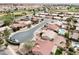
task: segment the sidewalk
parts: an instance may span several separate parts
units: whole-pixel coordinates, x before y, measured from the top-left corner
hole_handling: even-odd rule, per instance
[[[18,55],[14,49],[13,50],[14,47],[10,45],[6,48],[13,54],[11,55]],[[13,48],[12,49],[12,47],[13,47]]]

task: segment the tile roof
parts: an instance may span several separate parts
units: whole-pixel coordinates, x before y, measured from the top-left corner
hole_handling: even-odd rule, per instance
[[[49,29],[57,31],[59,28],[59,26],[55,24],[51,23],[52,24],[48,24],[47,27]]]
[[[45,39],[51,40],[56,38],[57,37],[57,33],[51,30],[45,30],[47,31],[43,31],[42,38]]]
[[[36,54],[49,55],[52,51],[53,48],[53,51],[56,50],[57,47],[54,45],[53,46],[53,42],[48,40],[37,40],[36,43],[35,47],[32,49],[32,51],[35,55]]]
[[[65,47],[66,40],[67,39],[62,36],[57,36],[54,40],[54,44],[56,44],[58,46]],[[63,44],[61,44],[62,41]]]

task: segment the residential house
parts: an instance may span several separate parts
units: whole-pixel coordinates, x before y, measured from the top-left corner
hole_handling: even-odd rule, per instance
[[[38,18],[33,16],[31,19],[32,22],[34,23],[38,23],[39,19]]]
[[[31,21],[18,21],[9,26],[15,31],[25,27],[29,27],[32,23]]]
[[[79,23],[76,23],[75,26],[79,26]]]
[[[32,22],[28,20],[29,21],[20,21],[17,23],[22,24],[26,25],[25,26],[33,24],[32,23]]]
[[[36,41],[35,45],[32,50],[32,53],[38,55],[50,55],[51,53],[51,51],[54,55],[58,47],[65,48],[66,46],[66,38],[65,38],[62,36],[58,36],[52,41],[48,40],[44,40],[38,37]]]
[[[48,13],[40,13],[39,15],[40,17],[44,17],[45,19],[46,15],[50,14]]]
[[[57,48],[58,47],[54,45],[52,41],[39,39],[40,40],[36,40],[36,43],[33,49],[32,48],[32,53],[38,55],[50,55],[52,51],[54,54]]]
[[[46,18],[51,19],[53,19],[55,17],[51,15],[46,15]]]
[[[79,26],[76,26],[76,30],[79,31]]]
[[[6,26],[4,27],[0,27],[0,32],[4,32],[4,30],[8,29],[9,31],[13,31],[12,30],[10,27]]]
[[[78,24],[79,23],[79,19],[77,19]]]
[[[79,42],[76,42],[72,41],[72,45],[71,43],[72,47],[74,47],[75,50],[79,49]]]
[[[57,36],[53,41],[55,45],[56,45],[63,48],[66,47],[66,38],[62,36]]]
[[[61,17],[55,16],[54,19],[61,19]]]
[[[60,27],[63,29],[67,29],[67,26],[69,26],[64,24]]]
[[[44,31],[42,35],[42,39],[48,40],[52,40],[56,38],[57,37],[57,33],[51,30],[48,30]]]
[[[57,21],[53,23],[56,24],[59,26],[62,26],[64,24],[60,21]]]
[[[71,36],[72,39],[76,41],[78,41],[79,37],[79,32],[77,31],[73,32],[73,34]]]
[[[47,25],[47,28],[55,31],[58,31],[60,27],[56,24],[50,23]]]

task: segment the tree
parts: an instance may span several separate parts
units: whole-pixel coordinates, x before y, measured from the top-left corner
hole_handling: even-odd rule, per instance
[[[12,23],[14,18],[15,18],[13,11],[9,10],[7,10],[6,12],[6,16],[5,14],[3,18],[4,20],[4,25],[6,26],[7,24],[7,26],[11,24]]]
[[[15,8],[14,11],[17,11],[18,9],[19,8]]]
[[[12,20],[8,19],[7,21],[5,18],[4,23],[4,25],[7,26],[11,24],[12,22]]]
[[[40,8],[37,8],[37,11],[40,11]]]
[[[23,15],[27,15],[27,13],[26,12],[22,12]]]
[[[24,46],[26,48],[29,50],[31,50],[33,47],[34,46],[34,42],[33,41],[29,41],[25,43]]]
[[[57,48],[57,51],[56,49],[55,55],[61,55],[62,53],[62,49],[61,48]]]
[[[7,29],[4,30],[4,35],[5,39],[9,39],[8,38],[10,34],[10,31]]]
[[[46,12],[46,7],[44,5],[43,10],[46,14],[47,10]]]
[[[33,41],[28,41],[25,43],[20,44],[19,51],[21,54],[27,54],[31,51],[35,44],[35,42]]]
[[[70,37],[73,32],[75,29],[76,28],[74,24],[75,24],[75,21],[74,16],[72,16],[66,19],[66,20],[68,23],[68,28],[67,26],[68,32],[69,33],[66,33],[67,40],[66,41],[67,45],[66,43],[67,48],[69,48],[71,44],[71,40],[69,39],[72,37]]]
[[[36,12],[34,8],[33,10],[33,14],[35,17]]]
[[[0,44],[1,46],[4,42],[1,38],[0,40]]]

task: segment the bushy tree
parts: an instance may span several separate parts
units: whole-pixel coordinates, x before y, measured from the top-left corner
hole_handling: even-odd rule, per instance
[[[34,8],[33,10],[33,14],[35,17],[36,12]]]
[[[70,38],[72,37],[70,37],[73,32],[75,29],[76,28],[74,24],[75,24],[75,21],[74,16],[72,16],[66,19],[66,20],[68,23],[68,28],[67,26],[68,32],[68,34],[67,32],[65,36],[67,37],[66,44],[67,42],[66,47],[69,49],[71,45],[71,41]]]
[[[10,31],[6,28],[4,31],[4,35],[5,39],[9,39],[8,38],[10,34]]]

